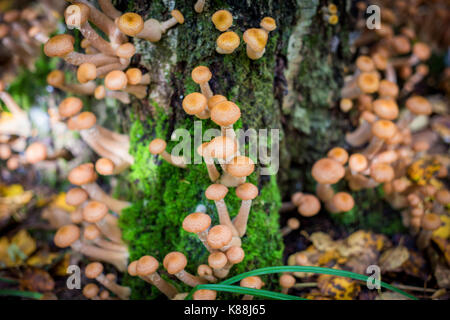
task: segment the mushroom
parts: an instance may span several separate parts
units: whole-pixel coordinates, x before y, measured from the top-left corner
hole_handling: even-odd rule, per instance
[[[89,82],[82,84],[65,84],[65,77],[63,72],[59,70],[52,70],[47,76],[47,82],[49,85],[69,93],[85,95],[93,95],[96,87],[96,84],[93,82]]]
[[[274,19],[271,17],[265,17],[261,20],[260,25],[260,27],[268,33],[275,30],[277,27],[275,19]]]
[[[224,225],[216,225],[210,229],[207,236],[207,240],[208,244],[211,248],[216,250],[225,251],[232,246],[231,244],[233,239],[233,235],[232,231],[228,226]]]
[[[205,194],[206,198],[214,201],[217,209],[220,224],[229,227],[232,232],[234,236],[238,236],[239,232],[234,225],[231,220],[224,199],[228,192],[228,188],[221,184],[212,184],[206,189]]]
[[[165,160],[169,163],[175,166],[182,168],[186,168],[187,166],[185,162],[185,160],[183,156],[173,156],[170,154],[165,150],[167,145],[165,141],[161,139],[157,138],[157,139],[152,140],[150,144],[149,145],[149,150],[151,154],[155,155],[159,155]]]
[[[208,281],[208,282],[215,283],[217,282],[217,278],[213,275],[213,271],[211,267],[205,264],[200,264],[197,269],[197,273],[199,276],[200,277]]]
[[[115,167],[114,162],[109,159],[105,158],[101,158],[97,160],[95,164],[95,168],[98,173],[102,175],[113,175],[115,172]]]
[[[314,195],[306,194],[302,194],[302,196],[298,199],[296,203],[298,208],[297,209],[298,213],[302,216],[306,217],[310,217],[315,215],[320,211],[321,205],[319,200]]]
[[[424,250],[429,244],[432,236],[433,231],[437,229],[441,226],[442,222],[438,214],[433,213],[429,213],[425,215],[424,215],[421,223],[422,229],[417,240],[418,247],[420,250]]]
[[[240,286],[243,287],[255,289],[261,289],[264,284],[259,276],[251,276],[245,278],[240,281]],[[251,295],[244,295],[243,299],[241,300],[253,300],[253,296]]]
[[[93,283],[89,283],[84,287],[82,292],[85,297],[91,300],[100,300],[100,298],[98,296],[99,291],[99,287],[95,284]]]
[[[348,152],[344,149],[340,147],[334,147],[327,153],[327,157],[331,159],[333,159],[337,161],[341,164],[344,165],[346,164],[349,157]]]
[[[70,30],[71,29],[74,28],[79,30],[85,39],[90,42],[91,46],[106,55],[113,56],[115,55],[115,51],[111,44],[100,36],[91,26],[88,21],[89,11],[90,11],[89,7],[85,4],[81,3],[76,3],[68,6],[65,10],[64,15],[66,24]]]
[[[194,287],[198,285],[207,283],[207,281],[201,278],[192,275],[184,270],[187,264],[187,260],[184,254],[180,252],[171,252],[166,255],[163,261],[164,268],[167,270],[169,274],[175,275],[178,279],[184,283],[189,286]]]
[[[220,276],[219,277],[218,273],[221,269],[225,267],[226,263],[228,262],[227,257],[224,252],[218,251],[212,251],[208,257],[208,264],[213,270],[215,276],[219,278],[224,278]]]
[[[85,244],[79,240],[80,236],[80,230],[76,225],[71,224],[60,227],[54,237],[54,241],[55,245],[61,248],[65,248],[70,246],[73,250],[79,252],[88,257],[98,260],[113,264],[120,272],[126,270],[127,265],[128,253],[120,252],[116,251],[108,250],[94,246]]]
[[[206,119],[210,117],[210,113],[208,108],[207,105],[207,98],[203,94],[196,92],[189,94],[183,99],[182,104],[183,109],[187,114],[191,115],[195,115],[199,118],[202,119]]]
[[[187,232],[195,233],[208,251],[212,253],[212,249],[208,246],[207,239],[208,230],[211,224],[211,218],[207,214],[200,212],[194,212],[196,213],[189,214],[183,221],[182,225],[183,229]]]
[[[193,300],[215,300],[217,296],[217,292],[212,290],[206,289],[201,289],[196,291],[195,291],[193,295]]]
[[[100,230],[95,224],[88,224],[88,225],[84,227],[83,235],[85,240],[87,240],[91,241],[96,245],[105,249],[115,251],[124,252],[128,253],[128,249],[124,244],[120,244],[104,239]],[[83,219],[83,216],[80,217]],[[74,223],[76,222],[71,221]]]
[[[294,286],[296,282],[296,281],[295,277],[290,274],[284,274],[280,277],[279,281],[280,285],[282,288],[282,293],[284,294],[288,294],[288,290]]]
[[[240,39],[238,35],[236,33],[232,31],[222,33],[217,39],[216,42],[216,51],[220,54],[231,54],[238,48],[240,43]]]
[[[119,285],[113,281],[110,281],[103,273],[104,268],[102,264],[98,262],[92,262],[86,266],[85,270],[85,274],[87,278],[91,279],[95,279],[105,287],[117,295],[120,299],[125,300],[129,299],[131,292],[131,288]]]
[[[72,169],[69,173],[68,178],[69,182],[75,185],[80,186],[88,193],[90,198],[93,200],[101,202],[107,205],[109,209],[116,213],[120,215],[123,209],[130,205],[128,202],[115,199],[104,192],[95,182],[97,178],[97,174],[95,172],[93,163],[86,163]]]
[[[245,257],[245,253],[243,249],[239,246],[231,246],[225,253],[226,257],[226,261],[225,265],[220,268],[216,268],[213,273],[219,278],[225,278],[229,273],[233,265],[242,262]]]
[[[376,121],[377,117],[372,113],[365,110],[361,115],[359,119],[359,124],[358,128],[351,132],[346,133],[345,138],[346,142],[353,147],[359,147],[363,145],[370,140],[372,136],[371,127],[372,127],[372,123]]]
[[[381,149],[386,141],[394,137],[398,130],[396,125],[392,121],[388,120],[381,119],[376,121],[372,124],[371,131],[373,135],[371,139],[369,144],[364,151],[363,154],[369,159],[373,158]]]
[[[114,7],[111,0],[98,0],[98,3],[103,13],[105,13],[107,16],[113,20],[114,20],[121,16],[122,14],[121,12]]]
[[[206,1],[207,0],[197,0],[194,6],[194,11],[198,13],[202,13],[203,12]]]
[[[343,178],[345,174],[345,170],[343,166],[336,160],[327,158],[323,158],[315,162],[312,168],[312,174],[313,178],[317,181],[316,194],[322,201],[326,202],[330,200],[334,194],[334,190],[332,189],[331,185],[336,183]]]
[[[184,22],[184,18],[182,14],[179,10],[171,10],[171,17],[168,21],[160,22],[155,19],[149,19],[144,22],[141,16],[135,13],[126,13],[119,17],[116,21],[118,28],[125,34],[134,37],[147,40],[151,42],[156,42],[160,40],[162,35],[170,28],[174,26],[178,23],[183,24]]]
[[[144,99],[147,94],[147,86],[143,85],[134,85],[128,84],[128,80],[127,76],[123,71],[119,70],[114,70],[109,72],[106,76],[104,80],[104,84],[106,88],[113,91],[122,90],[137,97],[139,99]]]
[[[228,30],[231,26],[233,22],[233,18],[231,13],[227,10],[218,10],[212,15],[211,19],[216,29],[222,32]]]
[[[246,177],[253,173],[255,168],[254,162],[249,158],[245,156],[236,156],[230,161],[225,165],[225,172],[220,181],[223,184],[230,187],[235,187],[245,182]]]
[[[127,77],[128,83],[132,85],[146,85],[150,84],[150,75],[151,74],[147,73],[143,75],[141,70],[137,68],[129,68],[125,73]]]
[[[90,201],[84,206],[83,211],[83,217],[85,221],[96,224],[96,225],[106,237],[113,241],[117,243],[122,244],[122,236],[121,231],[118,225],[118,219],[112,215],[108,213],[108,207],[103,203],[96,201]]]
[[[66,34],[61,34],[55,36],[51,38],[45,43],[44,48],[44,52],[47,56],[52,57],[60,57],[70,64],[78,66],[84,63],[91,63],[97,66],[101,66],[114,63],[119,62],[119,58],[111,56],[107,56],[102,53],[92,54],[85,54],[74,52],[74,40],[73,36]]]
[[[242,200],[240,208],[237,216],[233,220],[233,224],[237,231],[239,236],[241,237],[245,235],[247,226],[248,218],[250,211],[252,200],[258,196],[258,188],[254,185],[250,183],[244,183],[237,187],[235,191],[238,198]]]
[[[250,28],[245,31],[243,35],[243,41],[247,44],[246,49],[247,55],[250,59],[255,60],[260,59],[264,55],[267,42],[268,38],[268,33],[264,29],[254,28]]]
[[[379,86],[379,75],[375,72],[362,72],[358,77],[356,83],[352,82],[344,87],[341,91],[341,98],[356,99],[361,93],[370,93],[368,94],[374,93],[378,90]]]
[[[104,85],[100,85],[95,88],[94,95],[96,99],[100,100],[106,98],[111,98],[116,99],[125,104],[129,104],[130,102],[129,94],[126,92],[117,91],[113,91],[106,89]]]
[[[159,266],[159,262],[152,256],[143,256],[137,261],[136,268],[136,273],[143,279],[156,287],[164,294],[170,299],[173,299],[178,293],[174,286],[173,286],[162,278],[157,271]]]
[[[293,231],[298,229],[300,226],[300,221],[296,218],[289,218],[287,221],[286,226],[281,229],[280,231],[282,235],[282,236],[286,236]]]
[[[327,209],[332,213],[346,212],[352,209],[353,208],[355,203],[353,198],[349,193],[345,192],[338,192],[332,197],[331,201],[327,202]]]
[[[207,99],[208,101],[213,95],[213,93],[208,83],[208,81],[212,78],[212,74],[208,67],[204,66],[199,66],[195,68],[194,68],[191,73],[192,80],[196,83],[200,85],[201,92]]]

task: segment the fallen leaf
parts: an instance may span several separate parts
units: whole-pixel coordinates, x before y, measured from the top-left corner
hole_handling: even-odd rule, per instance
[[[358,283],[354,280],[342,277],[338,277],[327,275],[319,275],[317,282],[321,293],[326,296],[332,298],[336,300],[350,300],[355,299],[358,295],[360,291],[360,287]]]
[[[440,220],[441,218],[442,223],[441,227],[440,227],[433,232],[433,236],[439,237],[445,239],[446,239],[450,238],[450,216],[442,215],[440,215]]]
[[[34,269],[27,268],[25,271],[20,280],[20,286],[22,290],[26,290],[38,292],[43,292],[52,291],[55,285],[54,281],[48,272],[41,269],[33,268]]]
[[[394,292],[382,292],[384,293],[380,293],[379,296],[377,296],[375,300],[408,300],[408,298],[407,298],[401,294]]]
[[[407,248],[403,246],[399,246],[394,248],[389,249],[383,252],[379,260],[379,264],[382,272],[389,271],[398,271],[401,266],[408,260],[409,256],[409,252]]]

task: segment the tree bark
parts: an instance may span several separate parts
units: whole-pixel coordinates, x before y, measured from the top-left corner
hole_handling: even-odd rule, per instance
[[[213,74],[210,85],[215,94],[222,94],[241,108],[242,117],[238,125],[245,129],[279,129],[281,133],[280,170],[276,176],[261,176],[259,169],[248,179],[259,187],[260,195],[253,203],[248,223],[247,234],[243,237],[242,246],[246,254],[245,260],[231,269],[230,276],[257,268],[282,264],[283,242],[279,231],[278,214],[282,197],[288,198],[297,190],[304,190],[311,182],[306,175],[315,160],[326,153],[331,147],[342,143],[343,128],[346,124],[335,105],[340,85],[343,61],[348,57],[346,22],[349,3],[343,0],[335,2],[339,9],[340,24],[333,26],[324,21],[320,12],[321,2],[317,0],[286,0],[282,1],[262,0],[239,0],[219,1],[207,0],[204,12],[198,15],[193,8],[196,1],[118,1],[117,8],[123,11],[137,12],[147,19],[151,17],[163,21],[170,19],[170,10],[179,9],[185,17],[185,24],[173,27],[156,44],[134,38],[137,52],[132,64],[150,72],[152,81],[148,100],[133,100],[132,104],[120,106],[122,124],[131,137],[130,153],[136,158],[128,177],[133,205],[122,214],[121,223],[125,240],[129,243],[131,259],[136,259],[143,255],[154,255],[160,262],[169,251],[180,251],[186,254],[189,263],[186,270],[194,274],[198,265],[206,262],[208,253],[196,236],[185,232],[181,227],[184,217],[202,204],[213,218],[213,224],[218,221],[214,203],[205,199],[204,192],[210,183],[205,164],[189,165],[187,170],[176,168],[150,155],[147,144],[156,137],[168,140],[168,152],[178,143],[170,140],[173,130],[181,127],[193,131],[194,118],[183,111],[181,103],[184,96],[201,89],[191,80],[191,70],[200,65],[208,66]],[[211,22],[212,13],[220,9],[227,9],[233,14],[234,20],[231,30],[241,36],[241,45],[232,55],[220,55],[215,50],[216,40],[220,33]],[[274,17],[279,28],[271,32],[264,56],[255,62],[247,57],[242,35],[247,28],[258,28],[261,20],[266,16]],[[125,282],[132,287],[134,298],[152,298],[158,292],[151,293],[142,281],[126,277]],[[233,187],[225,199],[232,219],[237,213],[241,202],[235,195]],[[203,120],[203,129],[218,128],[211,120]],[[272,278],[265,281],[269,289],[277,284]]]

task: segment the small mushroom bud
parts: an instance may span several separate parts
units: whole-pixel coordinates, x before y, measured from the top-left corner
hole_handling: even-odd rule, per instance
[[[300,222],[298,219],[294,218],[291,218],[287,220],[287,222],[286,226],[282,228],[280,232],[281,232],[282,236],[286,236],[293,231],[298,229],[300,226]]]
[[[178,279],[184,283],[189,286],[194,287],[198,285],[207,283],[207,281],[198,277],[192,275],[184,270],[187,264],[187,260],[184,254],[180,252],[171,252],[164,257],[163,263],[164,267],[169,274],[175,275]]]
[[[100,283],[106,288],[110,290],[115,294],[122,300],[128,300],[132,290],[128,287],[121,286],[114,282],[108,279],[103,273],[103,269],[104,269],[102,264],[98,262],[94,262],[87,265],[85,270],[85,274],[87,278],[92,279],[96,279]]]
[[[218,10],[213,14],[211,19],[216,29],[222,32],[228,30],[231,26],[233,22],[233,18],[231,13],[227,10]]]
[[[166,148],[167,144],[164,140],[157,138],[159,139],[155,139],[150,143],[149,148],[150,153],[154,155],[159,155],[165,160],[171,164],[178,167],[182,168],[186,168],[184,157],[180,156],[173,156],[166,152]]]
[[[288,294],[288,290],[294,286],[296,282],[296,281],[295,277],[289,274],[284,274],[280,277],[279,281],[280,285],[282,288],[282,293],[284,294]]]
[[[203,264],[201,265],[199,265],[197,269],[197,273],[199,276],[200,277],[212,283],[216,283],[218,278],[214,277],[212,268],[210,266]]]
[[[173,286],[163,279],[161,277],[157,271],[159,266],[159,262],[152,256],[143,256],[137,261],[136,268],[136,273],[143,279],[149,283],[155,286],[164,294],[170,299],[173,299],[178,292]]]
[[[97,69],[95,65],[91,63],[83,63],[78,67],[77,72],[77,78],[80,83],[86,83],[92,80],[95,80],[97,76]]]
[[[239,236],[241,237],[245,235],[247,226],[248,218],[250,211],[252,200],[258,196],[258,188],[254,185],[250,183],[245,183],[236,188],[236,194],[238,198],[242,200],[242,202],[237,216],[234,218],[233,223],[237,231]]]
[[[137,68],[129,68],[126,72],[127,79],[129,84],[134,85],[146,85],[150,84],[150,74],[148,73],[144,75],[143,75],[141,70]]]
[[[66,98],[59,104],[58,109],[58,113],[60,118],[63,119],[70,118],[76,115],[81,111],[83,107],[83,103],[82,100],[76,97],[70,97]]]
[[[221,179],[221,183],[228,186],[233,187],[237,186],[245,182],[245,178],[254,172],[255,166],[254,162],[249,158],[245,156],[236,156],[229,162],[225,166],[225,171],[226,171],[224,175]]]
[[[100,298],[98,296],[99,291],[99,287],[95,284],[93,283],[89,283],[84,287],[82,292],[84,296],[88,299],[93,300],[100,300]]]
[[[210,114],[209,110],[207,107],[207,99],[203,94],[196,92],[189,94],[184,98],[182,102],[182,106],[185,112],[190,115],[195,115],[201,119],[205,119],[209,118]]]
[[[59,70],[52,70],[47,76],[47,82],[49,85],[69,93],[79,94],[84,95],[93,95],[96,86],[94,82],[88,82],[84,84],[66,84],[65,81],[63,72]]]
[[[261,20],[260,25],[260,27],[268,33],[275,30],[277,27],[275,19],[274,19],[270,17],[265,17]]]

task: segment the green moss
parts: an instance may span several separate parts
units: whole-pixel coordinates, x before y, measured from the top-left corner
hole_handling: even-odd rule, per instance
[[[188,258],[188,271],[195,274],[197,265],[207,262],[208,253],[195,235],[185,232],[181,227],[184,216],[195,211],[196,207],[201,204],[207,207],[207,212],[213,219],[214,224],[218,223],[214,202],[205,199],[204,191],[210,184],[205,165],[190,165],[186,170],[177,168],[158,158],[152,157],[148,151],[148,143],[155,137],[166,138],[167,123],[165,114],[160,110],[155,120],[148,120],[148,124],[135,120],[131,132],[131,148],[135,161],[129,177],[135,184],[133,205],[122,213],[120,224],[123,231],[123,237],[129,244],[131,261],[145,255],[153,255],[160,261],[171,251],[182,251]],[[231,274],[239,273],[260,267],[280,264],[282,255],[281,237],[278,231],[278,211],[281,201],[277,185],[274,177],[258,183],[258,178],[255,173],[249,180],[260,185],[261,194],[253,204],[247,234],[242,240],[246,256],[243,262],[234,267]],[[133,298],[154,298],[158,293],[143,282],[127,277],[124,282],[133,288]],[[240,201],[231,189],[226,201],[231,217],[235,216],[239,209]],[[192,119],[186,119],[179,127],[192,128]],[[168,150],[172,148],[175,143],[169,141]],[[182,286],[182,290],[188,289]]]
[[[382,188],[381,186],[375,189],[369,189],[351,193],[355,200],[355,205],[353,209],[347,212],[338,214],[330,214],[330,217],[336,222],[345,227],[348,232],[352,232],[361,229],[370,230],[379,233],[390,235],[406,231],[402,223],[400,213],[392,209],[386,204],[382,198]]]

